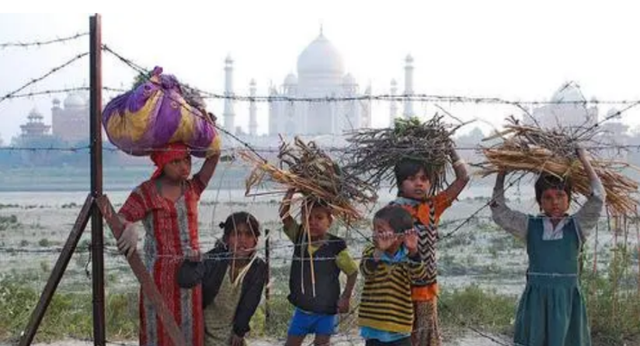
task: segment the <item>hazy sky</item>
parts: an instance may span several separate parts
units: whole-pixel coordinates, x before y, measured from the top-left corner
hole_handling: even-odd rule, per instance
[[[632,2],[603,1],[596,5],[581,1],[445,1],[436,3],[424,1],[317,1],[234,1],[223,2],[197,1],[161,4],[156,1],[110,1],[96,8],[86,9],[86,2],[59,1],[34,5],[32,1],[21,1],[17,10],[68,11],[64,14],[0,14],[0,42],[41,40],[88,31],[89,13],[67,13],[72,10],[101,12],[103,17],[103,42],[145,67],[162,66],[166,72],[176,74],[182,81],[213,92],[222,92],[224,84],[223,60],[229,53],[235,61],[235,84],[237,94],[247,94],[250,79],[255,78],[260,96],[266,94],[270,82],[280,85],[288,72],[296,72],[297,57],[304,48],[318,36],[320,24],[324,26],[324,34],[342,54],[347,71],[354,75],[362,90],[371,82],[374,94],[387,93],[391,79],[396,78],[402,91],[404,58],[409,52],[415,59],[415,89],[416,93],[497,97],[515,100],[546,100],[566,81],[577,80],[588,100],[594,96],[601,100],[640,99],[639,5]],[[0,96],[5,94],[78,54],[88,50],[88,37],[76,42],[31,49],[14,48],[0,49]],[[0,102],[0,136],[6,143],[16,134],[31,108],[38,107],[50,124],[51,96]],[[27,92],[88,85],[88,57],[25,91]],[[476,117],[495,124],[501,123],[505,116],[520,113],[511,106],[442,105],[464,120]],[[105,53],[103,82],[105,86],[118,87],[130,85],[134,72]],[[373,126],[385,126],[388,120],[388,103],[375,104]],[[248,126],[248,103],[238,103],[236,125]],[[259,134],[267,131],[267,107],[259,107]],[[413,107],[421,116],[437,111],[433,104],[418,104]],[[639,110],[624,114],[624,120],[634,125],[640,125]],[[213,113],[222,114],[221,102],[208,102]],[[604,115],[610,106],[601,106],[600,113]]]

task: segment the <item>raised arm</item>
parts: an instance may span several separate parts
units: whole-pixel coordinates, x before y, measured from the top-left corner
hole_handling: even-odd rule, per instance
[[[466,186],[470,179],[466,166],[465,162],[461,159],[453,147],[450,151],[450,156],[455,174],[456,178],[451,185],[448,186],[444,192],[446,195],[448,200],[451,201],[455,200]]]
[[[493,193],[491,206],[492,217],[495,223],[508,232],[521,239],[526,240],[529,218],[526,214],[511,210],[506,204],[504,193],[504,182],[506,174],[505,172],[500,172],[497,176],[496,182]]]
[[[221,144],[219,132],[216,136],[213,148],[209,148],[207,151],[206,159],[197,175],[204,186],[207,186],[211,179],[214,173],[220,158],[221,154],[220,148]],[[217,118],[213,113],[207,111],[203,108],[198,109],[204,114],[208,116],[214,126],[216,126],[216,122]]]
[[[587,153],[582,147],[577,150],[578,157],[582,164],[589,178],[591,186],[591,194],[581,208],[574,216],[574,220],[578,223],[582,238],[585,238],[589,235],[591,231],[596,225],[604,207],[606,197],[606,193],[600,179],[591,164]]]
[[[220,158],[220,152],[218,151],[209,155],[204,162],[197,175],[204,186],[207,186],[213,175],[215,171]]]
[[[297,224],[294,219],[290,214],[291,206],[292,199],[295,192],[295,189],[290,188],[287,192],[283,198],[280,207],[279,211],[279,215],[283,223],[284,228],[285,232],[296,228]]]

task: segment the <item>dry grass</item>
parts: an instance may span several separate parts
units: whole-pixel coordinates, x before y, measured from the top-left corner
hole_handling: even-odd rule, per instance
[[[278,157],[279,161],[278,165],[267,162],[250,151],[241,151],[238,155],[254,167],[246,182],[246,195],[250,196],[254,190],[266,181],[271,181],[295,190],[303,195],[302,205],[308,205],[308,202],[322,202],[327,204],[332,210],[335,216],[350,224],[361,219],[363,215],[356,205],[365,206],[376,201],[377,196],[374,188],[358,178],[344,171],[324,152],[312,142],[305,143],[296,136],[293,145],[283,142],[280,148]]]
[[[547,130],[532,126],[519,125],[515,120],[511,119],[505,130],[484,140],[502,139],[501,143],[481,149],[485,155],[486,161],[478,165],[481,169],[480,175],[485,176],[502,171],[522,171],[538,174],[544,172],[563,178],[569,178],[575,191],[587,197],[591,193],[590,182],[583,165],[577,158],[576,149],[580,143],[593,142],[597,135],[595,128],[591,129],[587,128],[580,131],[575,129],[571,132],[564,130]],[[607,194],[607,205],[613,215],[635,215],[638,203],[637,196],[638,183],[619,172],[625,168],[636,168],[626,163],[599,159],[593,154],[591,163],[602,182]]]

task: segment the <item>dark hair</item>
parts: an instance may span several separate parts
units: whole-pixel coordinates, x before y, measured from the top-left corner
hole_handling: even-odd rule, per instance
[[[436,179],[437,173],[434,168],[434,165],[429,165],[424,161],[408,158],[402,158],[394,167],[394,172],[399,196],[401,193],[401,186],[404,181],[417,174],[422,170],[423,170],[425,174],[431,183],[430,193],[434,193],[436,186]]]
[[[219,225],[224,231],[223,235],[223,239],[227,240],[228,238],[236,229],[240,224],[246,224],[256,238],[257,238],[261,235],[259,227],[260,227],[259,223],[255,217],[251,214],[243,211],[234,213],[228,216],[225,222],[221,222]]]
[[[410,213],[402,207],[397,205],[391,205],[383,208],[377,211],[374,216],[374,220],[377,219],[386,221],[388,223],[395,233],[403,233],[407,230],[412,229],[414,225],[413,223],[413,219]]]
[[[327,201],[317,198],[313,198],[306,201],[304,206],[309,212],[314,209],[319,208],[325,209],[329,215],[330,217],[332,214],[332,209]]]
[[[569,201],[570,203],[571,199],[572,185],[570,180],[567,178],[563,179],[555,175],[550,174],[546,173],[542,173],[538,178],[535,183],[535,192],[536,200],[539,204],[541,203],[542,195],[545,191],[550,189],[563,190],[567,193]]]

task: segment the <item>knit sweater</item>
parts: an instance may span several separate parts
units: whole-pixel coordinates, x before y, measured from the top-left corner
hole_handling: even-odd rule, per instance
[[[414,313],[411,295],[411,285],[424,279],[426,272],[424,264],[421,260],[419,255],[407,257],[396,263],[390,263],[382,260],[376,261],[373,257],[375,246],[369,246],[364,250],[360,268],[365,280],[359,311],[359,326],[368,327],[384,331],[400,333],[411,333],[413,323]]]

